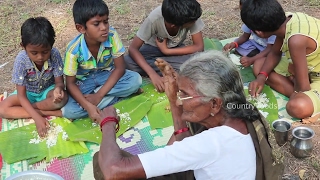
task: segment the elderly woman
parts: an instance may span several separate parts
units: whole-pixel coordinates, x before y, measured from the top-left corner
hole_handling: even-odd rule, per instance
[[[180,73],[176,74],[170,65],[162,60],[157,60],[156,64],[163,73],[165,80],[165,91],[168,97],[174,122],[174,132],[167,146],[153,151],[133,156],[122,151],[117,144],[115,135],[118,119],[114,107],[105,108],[100,114],[100,123],[103,136],[100,151],[94,158],[94,164],[95,178],[116,179],[136,179],[158,177],[154,179],[195,179],[199,180],[218,179],[242,179],[246,180],[255,179],[265,179],[266,172],[278,175],[274,167],[266,167],[263,161],[268,160],[272,161],[271,150],[267,136],[269,131],[265,121],[260,119],[260,115],[254,106],[246,101],[242,82],[238,71],[231,61],[220,52],[216,51],[200,52],[192,57],[181,66]],[[207,129],[193,136],[190,131],[189,123],[202,125]],[[254,121],[263,131],[255,133]],[[97,158],[100,166],[97,166]],[[249,133],[250,129],[253,133]]]

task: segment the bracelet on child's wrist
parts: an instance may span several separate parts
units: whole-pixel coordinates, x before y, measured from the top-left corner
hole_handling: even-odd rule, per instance
[[[116,129],[115,129],[117,134],[118,131],[120,126],[119,124],[119,120],[115,117],[107,117],[103,119],[100,124],[100,129],[102,132],[102,127],[108,122],[115,122],[116,124]]]
[[[190,128],[186,127],[181,129],[180,129],[174,132],[174,135],[177,135],[190,130],[188,129]]]
[[[262,74],[263,75],[267,78],[265,80],[266,82],[268,78],[268,74],[266,72],[262,71],[261,72],[260,71],[258,75]]]
[[[237,42],[232,42],[235,46],[235,48],[238,48],[239,46]]]

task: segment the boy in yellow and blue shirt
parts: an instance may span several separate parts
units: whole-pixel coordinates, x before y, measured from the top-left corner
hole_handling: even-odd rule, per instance
[[[94,122],[99,116],[99,111],[105,107],[112,104],[117,101],[119,97],[126,97],[138,91],[143,79],[138,73],[131,71],[125,69],[125,64],[123,56],[125,49],[118,34],[114,28],[110,26],[108,21],[109,11],[107,5],[101,0],[77,0],[73,6],[73,14],[76,28],[81,34],[72,40],[68,45],[66,52],[64,64],[64,73],[66,76],[66,84],[68,92],[71,96],[62,111],[64,117],[74,119],[84,117],[88,115]]]

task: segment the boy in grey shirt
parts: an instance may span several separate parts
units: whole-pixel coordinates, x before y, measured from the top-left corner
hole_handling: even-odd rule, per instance
[[[156,58],[162,58],[172,65],[173,68],[178,71],[181,64],[187,60],[192,54],[203,50],[204,48],[202,33],[201,31],[204,27],[204,23],[200,18],[202,11],[199,3],[195,0],[164,0],[162,5],[153,10],[144,21],[129,47],[129,55],[125,56],[125,61],[128,69],[138,72],[142,75],[148,75],[156,89],[160,92],[164,92],[164,82],[162,77],[160,77],[160,71],[154,64]],[[186,46],[182,45],[189,31],[193,42],[191,45]]]

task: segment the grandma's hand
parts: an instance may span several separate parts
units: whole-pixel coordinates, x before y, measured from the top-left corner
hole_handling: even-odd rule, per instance
[[[155,64],[160,70],[163,76],[164,80],[165,92],[167,96],[169,101],[175,103],[177,99],[177,96],[178,88],[176,80],[178,75],[169,63],[162,59],[158,58],[157,60],[156,58]]]
[[[100,124],[101,121],[107,117],[114,117],[118,119],[119,121],[119,116],[117,114],[116,110],[113,106],[109,106],[100,111],[98,120],[96,121]]]

